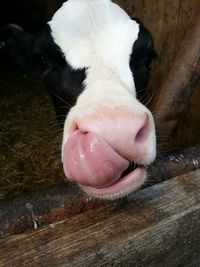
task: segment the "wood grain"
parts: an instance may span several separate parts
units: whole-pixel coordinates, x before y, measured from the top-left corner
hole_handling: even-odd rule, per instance
[[[163,133],[165,133],[167,140],[171,136],[175,129],[180,118],[185,112],[188,106],[189,101],[190,97],[196,89],[197,85],[200,80],[200,15],[195,16],[182,43],[174,61],[168,74],[163,82],[160,87],[156,95],[151,104],[151,108],[156,112],[154,116],[155,120],[156,128]]]
[[[94,209],[101,206],[105,206],[107,202],[102,200],[96,200],[89,197],[81,191],[79,187],[73,184],[68,184],[64,182],[50,187],[43,188],[39,190],[22,194],[16,197],[0,200],[0,237],[9,235],[22,233],[29,229],[40,228],[46,225],[60,221],[86,211]],[[148,167],[148,180],[144,186],[146,187],[183,174],[196,170],[200,168],[200,145],[186,148],[178,151],[174,151],[164,157],[160,158],[158,162]]]
[[[50,266],[136,266],[167,267],[180,266],[184,267],[189,266],[200,266],[200,257],[199,253],[200,241],[200,170],[193,172],[156,185],[139,192],[133,197],[128,199],[128,203],[111,204],[105,207],[78,215],[59,223],[43,229],[1,239],[0,246],[0,266],[4,267],[11,266],[19,267]]]

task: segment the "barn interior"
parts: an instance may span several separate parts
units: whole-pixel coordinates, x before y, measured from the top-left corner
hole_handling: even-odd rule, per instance
[[[33,74],[28,71],[20,69],[15,62],[7,48],[2,46],[0,53],[0,144],[0,199],[26,191],[54,184],[63,178],[63,175],[60,160],[60,154],[61,132],[56,120],[54,109],[50,98],[38,76]],[[5,2],[0,10],[0,29],[9,24],[16,24],[31,32],[36,31],[48,20],[49,14],[48,12],[49,4],[42,4],[38,1],[20,1],[22,0],[11,3],[15,6],[10,10],[9,2]],[[2,36],[2,43],[4,41]]]
[[[29,191],[55,184],[64,179],[60,157],[60,148],[62,136],[62,132],[56,120],[54,109],[50,98],[38,76],[35,74],[22,70],[16,65],[9,52],[4,45],[3,37],[0,34],[0,199],[20,194],[25,191]],[[151,72],[151,76],[148,88],[148,95],[145,101],[150,105],[150,99],[154,96],[166,77],[169,71],[183,39],[192,20],[200,10],[200,4],[198,0],[171,1],[163,0],[158,1],[148,0],[137,0],[133,1],[129,0],[118,0],[113,2],[120,4],[132,17],[138,17],[151,32],[154,40],[155,47],[158,57],[152,65]],[[38,31],[43,24],[49,20],[62,3],[60,0],[32,0],[28,1],[24,0],[16,0],[11,3],[7,1],[2,1],[0,9],[0,31],[7,25],[11,23],[17,24],[21,27],[30,32]],[[158,147],[160,155],[167,151],[198,144],[200,133],[200,107],[199,103],[200,99],[200,87],[199,82],[194,92],[190,99],[186,109],[170,139],[164,139],[163,133],[159,133],[161,142]]]

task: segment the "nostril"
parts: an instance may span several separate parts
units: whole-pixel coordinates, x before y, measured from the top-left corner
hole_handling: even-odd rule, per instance
[[[72,134],[74,132],[79,129],[78,124],[76,121],[73,121],[71,125],[71,129],[70,133]]]
[[[147,127],[145,126],[143,127],[141,128],[143,129],[140,129],[135,138],[136,143],[137,142],[141,142],[143,139],[144,141],[144,139],[147,134]]]
[[[148,116],[146,113],[146,117],[142,127],[141,127],[136,136],[135,139],[136,142],[142,142],[146,137],[148,133]]]
[[[74,120],[71,125],[69,133],[70,133],[70,135],[77,131],[79,131],[84,134],[87,134],[89,131],[88,130],[81,127],[80,126],[78,122],[79,121]]]

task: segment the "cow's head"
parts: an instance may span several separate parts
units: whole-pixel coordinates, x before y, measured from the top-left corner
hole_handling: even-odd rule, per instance
[[[62,157],[64,169],[67,178],[78,183],[88,195],[106,199],[113,199],[120,198],[132,192],[140,186],[146,180],[146,171],[145,167],[154,161],[156,154],[156,143],[154,122],[152,115],[148,109],[140,103],[137,97],[147,84],[149,73],[149,66],[155,55],[150,34],[138,20],[131,19],[120,7],[108,0],[68,0],[56,13],[43,32],[38,35],[34,42],[31,62],[40,66],[40,73],[52,97],[59,120],[63,121],[61,115],[67,115],[64,124],[62,147]]]

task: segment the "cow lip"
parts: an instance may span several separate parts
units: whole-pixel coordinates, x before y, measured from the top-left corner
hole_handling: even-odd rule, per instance
[[[140,168],[144,168],[144,166],[143,165],[139,165],[134,162],[130,162],[128,168],[122,172],[121,176],[111,184],[110,185],[105,187],[106,188],[114,185],[118,183],[122,180],[130,173],[135,171],[138,167]]]
[[[136,169],[138,167],[143,167],[144,169],[144,165],[140,165],[134,162],[135,161],[130,161],[132,162],[129,162],[129,165],[127,169],[123,171],[123,172],[120,178],[118,179],[120,179],[124,176],[125,176]]]
[[[126,196],[134,191],[142,185],[146,178],[146,169],[144,166],[140,165],[136,165],[134,169],[135,170],[133,170],[129,172],[130,166],[129,166],[127,170],[124,171],[119,179],[109,186],[108,186],[104,188],[96,188],[88,186],[84,186],[80,184],[79,184],[82,189],[88,194],[91,196],[104,199],[116,199],[120,197]]]
[[[130,162],[128,168],[122,172],[121,176],[115,181],[114,180],[113,184],[109,185],[108,187],[112,186],[117,183],[118,183],[122,180],[129,174],[132,172],[134,172],[138,167],[140,168],[144,168],[144,167],[143,165],[139,165],[134,162]]]

